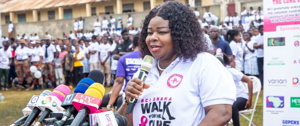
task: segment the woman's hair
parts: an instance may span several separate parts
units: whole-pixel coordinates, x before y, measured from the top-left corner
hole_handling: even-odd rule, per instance
[[[230,42],[234,40],[234,37],[239,35],[241,33],[237,30],[228,30],[227,34],[226,32],[225,40],[230,43]]]
[[[196,58],[197,54],[201,52],[205,52],[207,49],[207,45],[203,39],[203,33],[197,18],[193,12],[187,7],[181,3],[176,1],[169,1],[157,6],[149,12],[144,21],[139,42],[141,48],[142,56],[143,57],[146,55],[151,55],[151,54],[146,44],[146,39],[148,34],[147,31],[150,20],[156,16],[158,16],[164,19],[169,21],[169,27],[171,31],[171,36],[174,47],[175,52],[179,57],[179,58],[184,60],[190,59],[194,60]]]

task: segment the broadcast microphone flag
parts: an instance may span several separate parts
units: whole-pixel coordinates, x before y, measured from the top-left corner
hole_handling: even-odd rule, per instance
[[[141,65],[140,72],[138,76],[138,79],[142,80],[144,83],[148,74],[151,69],[154,62],[154,58],[148,55],[146,55],[143,60],[142,64]],[[130,98],[129,103],[126,114],[128,114],[132,113],[134,107],[137,101],[138,100],[134,98]]]

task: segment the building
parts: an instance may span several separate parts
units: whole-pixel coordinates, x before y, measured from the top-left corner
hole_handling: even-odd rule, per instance
[[[125,27],[126,25],[127,14],[130,13],[134,19],[133,26],[136,27],[140,27],[144,18],[151,9],[167,0],[1,0],[0,4],[1,16],[2,33],[7,36],[7,24],[11,21],[14,23],[15,27],[14,35],[26,33],[28,35],[36,32],[41,38],[47,30],[54,38],[61,38],[62,32],[69,33],[70,30],[73,30],[73,18],[83,17],[85,20],[84,25],[84,29],[93,29],[93,24],[100,14],[100,20],[104,15],[107,19],[110,15],[116,18],[121,16]],[[242,6],[249,8],[251,5],[255,8],[262,5],[262,0],[177,0],[188,5],[192,8],[197,7],[202,16],[205,11],[205,7],[211,7],[210,11],[216,15],[221,20],[223,20],[227,14],[227,10],[240,12]]]

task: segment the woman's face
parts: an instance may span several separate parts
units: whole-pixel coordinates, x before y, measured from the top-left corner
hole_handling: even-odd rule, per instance
[[[259,30],[257,29],[254,30],[254,34],[256,37],[259,33]]]
[[[241,42],[242,38],[241,39],[241,34],[237,34],[239,35],[234,36],[234,40],[238,43]]]
[[[246,41],[248,41],[250,36],[248,35],[250,34],[243,34],[243,39]]]
[[[149,50],[154,57],[159,59],[162,60],[168,60],[172,58],[174,56],[175,52],[171,36],[171,30],[169,27],[169,21],[157,16],[153,18],[152,18],[149,23],[147,33],[148,31],[148,34],[146,40],[146,44]]]

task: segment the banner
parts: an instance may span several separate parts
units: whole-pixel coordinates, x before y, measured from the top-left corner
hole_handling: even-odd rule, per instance
[[[299,44],[300,38],[300,0],[263,0],[264,10],[264,76],[263,117],[263,126],[300,126],[300,48]]]

